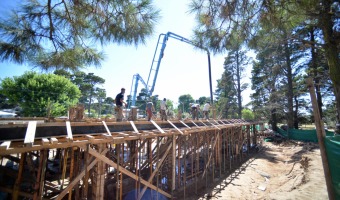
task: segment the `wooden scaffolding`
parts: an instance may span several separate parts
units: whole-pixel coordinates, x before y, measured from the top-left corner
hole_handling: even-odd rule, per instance
[[[48,126],[32,121],[22,127],[14,124],[0,129],[0,138],[5,138],[0,145],[1,167],[0,174],[2,178],[0,188],[0,193],[12,199],[59,199],[91,199],[95,200],[106,199],[172,199],[178,197],[185,199],[188,193],[197,193],[237,167],[258,144],[258,138],[263,134],[262,124],[257,122],[248,122],[241,120],[198,120],[196,121],[176,121],[126,122],[76,123],[68,122],[54,126]],[[4,133],[10,134],[17,133],[20,128],[25,129],[25,137],[12,139]],[[60,131],[60,126],[64,127],[64,131]]]

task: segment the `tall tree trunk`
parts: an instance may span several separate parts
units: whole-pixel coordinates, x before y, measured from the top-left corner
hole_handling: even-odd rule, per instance
[[[273,110],[272,108],[270,115],[271,113],[271,116],[269,122],[271,124],[272,130],[276,132],[278,130],[277,123],[276,108],[274,108]]]
[[[320,81],[320,77],[318,76],[319,74],[317,68],[318,68],[317,63],[317,57],[315,45],[314,27],[311,27],[310,33],[311,35],[311,66],[314,79],[314,86],[316,91],[317,101],[318,106],[321,118],[323,117],[322,106],[322,99]]]
[[[241,120],[242,116],[242,105],[241,88],[241,73],[240,71],[239,52],[237,49],[236,55],[237,61],[236,66],[237,64],[236,68],[237,86],[237,91],[238,107],[238,116]]]
[[[299,124],[298,115],[298,111],[299,105],[298,98],[295,94],[294,98],[295,104],[294,119],[294,127],[295,129],[299,129]]]
[[[333,31],[333,22],[331,18],[333,14],[329,11],[331,11],[331,5],[333,1],[329,0],[324,0],[322,1],[323,9],[320,16],[319,25],[322,29],[325,43],[325,49],[327,60],[328,60],[329,70],[330,77],[333,83],[335,99],[336,101],[337,117],[337,124],[339,124],[340,122],[340,60],[338,56],[339,54],[339,49],[337,48],[337,44],[335,35]],[[335,131],[339,131],[337,132],[340,133],[339,129]]]
[[[288,43],[288,39],[287,38],[285,42],[284,44],[286,61],[287,69],[287,83],[288,81],[287,88],[287,103],[288,109],[287,118],[287,122],[288,128],[293,128],[294,124],[294,120],[293,105],[293,79],[291,62],[290,57],[290,52]],[[284,37],[286,38],[288,37]]]

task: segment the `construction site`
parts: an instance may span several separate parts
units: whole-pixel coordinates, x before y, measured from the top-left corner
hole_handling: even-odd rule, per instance
[[[263,121],[249,121],[241,119],[218,119],[212,105],[211,118],[182,118],[181,113],[176,117],[172,116],[167,120],[161,120],[156,116],[150,120],[137,118],[136,96],[139,82],[144,86],[147,96],[152,97],[160,65],[168,39],[172,38],[195,46],[193,42],[173,33],[169,32],[159,36],[147,83],[138,73],[133,76],[130,97],[129,108],[124,110],[125,116],[123,121],[113,118],[86,118],[83,106],[69,108],[67,119],[47,118],[5,118],[1,120],[0,131],[0,199],[90,199],[94,200],[107,199],[127,200],[134,199],[190,199],[328,199],[326,179],[323,170],[324,161],[320,153],[319,146],[314,143],[289,140],[293,133],[278,134],[269,129]],[[210,89],[210,102],[213,103],[209,50],[202,49],[207,51]]]

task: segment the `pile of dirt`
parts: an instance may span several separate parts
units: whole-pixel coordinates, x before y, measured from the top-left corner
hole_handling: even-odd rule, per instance
[[[202,195],[192,195],[186,199],[317,199],[328,199],[327,191],[321,158],[319,149],[317,144],[289,141],[285,141],[279,144],[268,142],[264,142],[260,151],[252,158],[242,165],[242,167],[235,171],[219,184],[213,186]]]

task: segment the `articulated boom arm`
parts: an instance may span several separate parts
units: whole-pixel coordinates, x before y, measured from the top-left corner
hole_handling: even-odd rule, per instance
[[[145,88],[148,94],[149,89],[148,91],[148,87],[147,85],[141,76],[138,73],[133,75],[132,83],[130,93],[130,97],[132,93],[133,97],[132,95],[132,101],[130,106],[129,104],[129,108],[131,106],[135,106],[136,101],[136,97],[138,86],[138,82],[141,81]]]
[[[147,91],[148,96],[152,96],[155,86],[161,61],[164,55],[164,51],[166,47],[166,44],[169,38],[177,39],[178,40],[194,46],[201,49],[206,51],[208,56],[209,74],[210,88],[210,92],[211,104],[213,104],[212,88],[211,79],[211,73],[210,54],[208,50],[208,49],[202,47],[191,41],[190,40],[171,32],[166,33],[168,34],[160,34],[158,40],[154,54],[149,74],[148,79],[146,85],[142,78],[139,74],[135,74],[133,80],[137,79],[135,80],[137,81],[133,82],[131,87],[135,85],[132,95],[133,93],[132,102],[132,106],[134,106],[135,105],[137,89],[138,85],[138,80],[141,80],[145,87]],[[156,55],[158,55],[158,59],[156,59]],[[151,81],[152,79],[152,83],[151,85]],[[132,92],[132,88],[131,88],[131,92]],[[161,45],[160,47],[158,46]]]
[[[168,34],[160,34],[158,40],[156,48],[151,66],[147,82],[147,86],[148,85],[150,89],[149,94],[151,97],[154,90],[161,61],[164,55],[164,51],[166,46],[166,44],[169,38],[177,39],[178,40],[202,49],[208,51],[204,48],[200,47],[196,44],[188,39],[185,38],[181,36],[171,32],[166,33]],[[156,60],[156,57],[158,50],[159,52],[158,60]],[[161,44],[161,46],[159,50],[158,45]],[[162,36],[163,38],[163,39],[161,43],[160,43]],[[152,79],[152,85],[150,85],[151,81]],[[156,63],[156,66],[153,65]],[[209,51],[208,54],[209,56]]]

